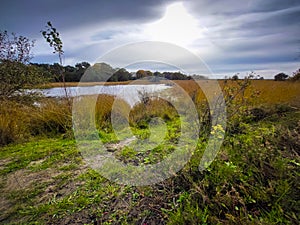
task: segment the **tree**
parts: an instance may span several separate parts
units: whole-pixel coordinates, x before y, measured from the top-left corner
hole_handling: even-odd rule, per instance
[[[58,63],[52,63],[54,64],[50,65],[50,70],[52,74],[52,75],[56,82],[61,82],[61,75],[62,77],[61,73],[63,73],[64,69],[62,65]]]
[[[283,81],[287,79],[288,77],[289,76],[284,73],[280,73],[274,76],[274,78],[275,81]]]
[[[163,77],[162,73],[158,71],[157,71],[153,73],[153,76],[158,77]]]
[[[122,68],[118,70],[107,80],[110,81],[127,81],[132,79],[132,77],[131,73],[129,73],[126,69]]]
[[[18,36],[12,32],[11,36],[7,31],[0,31],[0,98],[1,100],[5,99],[20,98],[24,99],[30,95],[34,94],[33,92],[29,92],[24,89],[28,88],[32,88],[36,85],[44,82],[45,80],[41,71],[38,67],[29,63],[32,56],[31,51],[34,46],[34,42],[23,36]]]
[[[59,59],[59,63],[62,68],[63,66],[63,62],[62,58],[64,53],[63,48],[63,44],[59,33],[56,28],[53,27],[51,22],[49,21],[46,26],[46,30],[42,30],[41,32],[43,36],[49,44],[54,50],[53,53],[56,54],[57,52]],[[65,79],[65,75],[63,70],[62,69],[59,73],[64,86],[66,97],[68,97],[68,94],[66,90]]]
[[[153,76],[153,73],[150,71],[145,70],[147,71],[144,70],[138,70],[136,73],[136,78],[139,79],[151,76]]]
[[[192,77],[190,76],[186,76],[188,75],[183,74],[179,71],[177,72],[163,72],[163,77],[169,80],[185,80],[192,79]]]
[[[300,79],[300,69],[299,69],[295,72],[294,72],[292,77],[290,77],[290,80],[295,81],[299,81]]]
[[[41,31],[43,36],[49,44],[51,48],[52,46],[54,50],[53,52],[54,54],[57,53],[59,58],[59,62],[61,66],[62,64],[63,66],[62,57],[64,53],[63,48],[63,44],[59,33],[56,28],[53,27],[51,22],[49,21],[48,21],[46,26],[46,30],[43,30]]]
[[[65,81],[68,82],[72,82],[76,74],[76,68],[72,66],[68,65],[63,68],[64,72]]]
[[[90,65],[88,62],[80,62],[82,63],[78,63],[75,65],[76,71],[73,77],[72,76],[72,81],[75,82],[79,82],[87,69],[91,66]]]
[[[239,78],[237,74],[235,74],[232,78],[232,80],[238,80]]]
[[[180,72],[175,72],[173,73],[172,74],[172,80],[187,80],[187,76],[183,74]]]
[[[92,66],[87,62],[83,62],[75,64],[75,67],[79,70],[84,70],[85,71],[88,67]]]
[[[48,21],[46,26],[46,30],[42,30],[41,32],[43,36],[49,44],[54,50],[53,52],[54,54],[57,53],[59,58],[59,62],[60,66],[63,66],[63,63],[62,58],[64,53],[63,48],[63,44],[59,33],[55,27],[53,27],[51,22],[49,21]],[[60,71],[60,76],[62,80],[66,99],[69,107],[70,112],[71,110],[71,101],[66,85],[64,69]]]
[[[18,36],[14,33],[10,33],[12,34],[10,36],[7,31],[1,32],[0,30],[0,60],[3,61],[11,61],[27,64],[29,63],[32,57],[31,51],[34,46],[34,41],[30,41],[27,37],[22,36]]]

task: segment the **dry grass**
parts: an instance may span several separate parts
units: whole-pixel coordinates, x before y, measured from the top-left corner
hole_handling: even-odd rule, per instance
[[[52,99],[44,99],[40,102],[38,107],[33,108],[30,116],[31,118],[31,129],[33,134],[47,134],[51,133],[55,134],[60,133],[67,133],[71,130],[72,124],[72,118],[71,111],[68,104],[70,103],[65,99]]]
[[[275,81],[263,80],[261,81],[256,80],[252,81],[252,87],[259,91],[260,92],[259,101],[260,104],[275,104],[288,103],[292,104],[299,105],[300,87],[300,83],[298,82],[280,81]]]
[[[259,103],[262,104],[266,103],[269,104],[285,103],[290,102],[297,102],[297,99],[300,93],[300,82],[281,81],[265,80],[251,80],[251,86],[247,90],[247,95],[250,95],[252,91],[256,90],[260,92]],[[155,84],[148,81],[143,80],[133,81],[117,82],[80,82],[82,83],[74,82],[67,82],[66,85],[67,87],[78,86],[80,83],[80,86],[108,85],[116,85],[139,84]],[[178,81],[173,81],[184,89],[192,97],[193,93],[197,92],[199,98],[204,100],[205,96],[201,90],[196,82],[192,80],[176,80]],[[49,83],[42,86],[44,88],[61,87],[64,85],[61,83]],[[218,81],[222,89],[224,86],[224,80],[220,80]],[[235,85],[235,81],[228,81],[228,85]],[[209,80],[202,80],[199,82],[212,82]],[[171,83],[168,81],[162,81],[162,83]]]
[[[40,100],[38,104],[34,105],[27,104],[27,105],[9,101],[1,101],[0,116],[0,145],[4,145],[25,140],[33,136],[42,135],[50,136],[48,135],[66,134],[72,136],[72,112],[69,107],[67,99],[59,99],[45,98]],[[91,120],[94,124],[95,122],[98,129],[106,128],[110,128],[111,112],[113,106],[114,112],[125,118],[129,113],[130,107],[125,101],[119,100],[117,105],[115,102],[115,98],[110,95],[99,95],[96,102],[93,101],[93,96],[85,96],[80,108],[84,117],[86,114],[86,110],[94,107],[95,111],[95,119]],[[82,118],[86,119],[88,118],[82,117]]]
[[[30,115],[30,109],[27,107],[21,104],[14,103],[9,101],[2,101],[1,103],[0,114],[0,145],[8,144],[26,138],[30,135],[29,134],[26,127],[30,122],[30,118],[29,120],[28,115]]]
[[[62,133],[66,133],[70,130],[71,126],[71,114],[69,110],[68,106],[65,101],[61,100],[60,101],[53,99],[43,99],[39,105],[29,105],[21,104],[16,102],[8,101],[1,101],[0,116],[0,145],[5,145],[10,143],[22,141],[27,139],[33,136],[40,135],[49,135],[49,133],[55,134]]]
[[[71,112],[66,101],[54,99],[44,99],[39,106],[29,106],[14,102],[2,101],[0,112],[0,144],[7,144],[28,138],[31,135],[48,134],[49,132],[54,134],[71,132],[72,122]],[[106,127],[110,128],[111,111],[113,104],[115,113],[120,114],[120,118],[124,118],[132,124],[142,120],[145,115],[145,111],[151,112],[148,116],[166,116],[171,118],[175,115],[174,110],[168,103],[162,100],[155,100],[146,106],[137,106],[133,109],[124,101],[118,100],[118,104],[114,104],[115,98],[109,95],[99,95],[96,105],[96,127],[99,129]],[[261,80],[251,80],[250,86],[245,89],[245,98],[250,99],[255,106],[269,106],[283,104],[287,104],[298,107],[300,106],[300,82]],[[184,81],[174,81],[197,103],[205,101],[205,96],[199,86],[195,81],[186,80]],[[238,86],[236,81],[229,80],[225,85],[225,80],[220,80],[219,83],[223,91],[227,86],[231,89]],[[152,82],[146,81],[135,81],[134,84],[147,84]],[[110,84],[116,85],[121,84],[129,84],[129,82],[115,82]],[[79,85],[87,85],[104,84],[91,82]],[[214,82],[209,80],[202,80],[206,85],[210,85],[209,82]],[[260,93],[254,99],[252,98],[254,93]],[[68,83],[69,86],[76,85],[79,83]],[[58,82],[52,86],[60,85]]]
[[[245,93],[245,97],[250,97],[255,91],[260,94],[256,100],[256,104],[260,105],[265,104],[272,105],[276,104],[289,103],[293,105],[300,105],[299,99],[300,93],[300,82],[279,81],[267,80],[251,80],[250,86],[246,89]],[[195,93],[197,93],[197,99],[205,99],[205,95],[199,88],[198,83],[197,85],[195,81],[186,81],[173,81],[179,85],[191,96]],[[236,86],[236,81],[227,81],[228,86]],[[223,89],[225,85],[224,80],[218,80],[219,83],[222,89]],[[209,80],[200,82],[210,82]]]

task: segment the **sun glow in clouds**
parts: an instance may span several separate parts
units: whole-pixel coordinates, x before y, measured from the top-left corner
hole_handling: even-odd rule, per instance
[[[164,17],[157,21],[147,25],[145,31],[146,34],[151,40],[156,41],[170,42],[179,45],[183,46],[187,46],[193,43],[197,39],[203,36],[203,29],[199,25],[196,19],[191,15],[187,11],[181,2],[178,3],[175,3],[168,6],[165,13]]]

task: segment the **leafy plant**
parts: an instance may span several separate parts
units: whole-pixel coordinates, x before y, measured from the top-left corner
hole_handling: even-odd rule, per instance
[[[65,74],[63,70],[62,71],[63,65],[63,58],[62,58],[64,53],[63,48],[63,43],[60,37],[60,35],[56,28],[54,27],[50,21],[48,21],[46,26],[46,30],[42,30],[41,32],[43,36],[49,44],[54,50],[53,52],[54,54],[56,53],[58,54],[59,62],[60,65],[59,70],[60,76],[62,80],[64,91],[66,100],[69,107],[69,111],[71,112],[71,99],[68,92],[66,85]]]
[[[10,36],[7,31],[1,32],[0,30],[0,101],[6,99],[17,99],[15,98],[26,100],[29,95],[33,95],[33,91],[29,92],[24,89],[33,88],[35,85],[40,84],[45,82],[43,75],[39,69],[33,65],[29,65],[32,55],[31,51],[34,46],[34,41],[30,41],[29,38],[22,36],[18,36],[13,33]]]

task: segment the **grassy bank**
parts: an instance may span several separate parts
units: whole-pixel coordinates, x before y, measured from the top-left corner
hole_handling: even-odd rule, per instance
[[[200,172],[198,166],[207,143],[206,138],[207,133],[203,132],[192,157],[185,167],[172,177],[155,185],[140,187],[133,187],[114,183],[88,167],[72,135],[72,119],[70,109],[64,100],[44,99],[37,105],[26,105],[13,102],[3,102],[6,107],[1,107],[0,130],[2,147],[0,149],[0,205],[1,213],[0,224],[180,224],[297,224],[300,219],[299,179],[300,165],[300,112],[297,100],[299,93],[299,83],[265,81],[253,81],[251,86],[244,87],[237,83],[222,84],[223,89],[228,108],[228,121],[224,142],[216,158],[207,170]],[[143,98],[144,103],[134,107],[126,118],[137,140],[149,147],[150,151],[139,152],[129,147],[119,147],[114,150],[115,157],[127,164],[144,165],[156,163],[172,152],[172,147],[178,141],[180,122],[177,111],[164,100]],[[95,122],[99,133],[99,138],[108,146],[114,146],[118,142],[110,123],[110,114],[114,100],[113,96],[103,95],[98,98],[95,108],[96,112]],[[203,94],[194,83],[186,81],[177,81],[192,98],[199,113],[201,125],[209,125]],[[154,129],[158,138],[165,136],[160,144],[152,149],[151,142],[143,143]],[[156,117],[161,117],[165,123],[164,128],[158,124],[149,122]],[[130,106],[123,102],[122,109]]]

